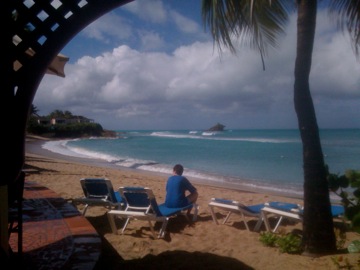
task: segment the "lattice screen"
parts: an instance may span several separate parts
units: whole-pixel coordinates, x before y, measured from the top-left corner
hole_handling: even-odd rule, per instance
[[[12,14],[15,21],[15,33],[13,37],[13,43],[15,47],[14,71],[18,71],[26,62],[40,50],[49,37],[56,34],[56,30],[68,20],[72,16],[80,12],[80,10],[90,3],[85,0],[51,0],[53,1],[45,0],[36,1],[32,0],[26,0],[24,1],[16,1]],[[51,70],[51,66],[47,73],[56,74],[63,77],[63,74],[59,74],[55,67]],[[60,55],[60,61],[67,61],[68,58]]]

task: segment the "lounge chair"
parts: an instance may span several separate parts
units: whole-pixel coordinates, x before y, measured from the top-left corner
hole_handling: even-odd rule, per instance
[[[123,200],[118,192],[115,192],[112,184],[110,180],[105,178],[81,178],[80,182],[84,195],[83,197],[73,199],[73,204],[76,205],[81,204],[85,204],[82,214],[85,216],[88,207],[93,206],[100,206],[104,207],[108,209],[120,209],[125,207],[125,201]]]
[[[283,219],[286,218],[302,222],[303,216],[303,207],[299,205],[298,207],[295,207],[291,209],[282,208],[270,203],[266,203],[264,207],[263,209],[262,207],[261,214],[263,219],[267,230],[268,231],[276,232]],[[340,205],[332,205],[331,210],[333,218],[339,218],[343,219],[344,215],[344,207]],[[269,221],[269,216],[275,216],[279,218],[279,219],[274,229],[271,229]]]
[[[166,207],[164,203],[158,205],[153,192],[150,188],[144,187],[119,187],[119,193],[126,202],[126,208],[123,210],[112,210],[107,213],[111,228],[114,234],[119,233],[115,223],[115,217],[119,217],[126,220],[121,232],[123,234],[127,226],[132,219],[148,221],[151,230],[155,238],[164,238],[168,222],[170,218],[184,213],[182,212],[194,209],[193,221],[197,220],[197,214],[198,208],[196,204],[191,204],[181,208],[172,208]],[[152,223],[153,222],[161,222],[162,226],[157,236]]]
[[[227,214],[222,224],[225,224],[228,220],[231,214],[237,214],[241,216],[247,230],[250,231],[250,229],[247,222],[246,217],[253,217],[257,219],[257,222],[254,228],[254,231],[259,231],[263,221],[263,218],[261,214],[261,210],[265,207],[265,204],[245,205],[237,201],[230,200],[218,198],[212,198],[208,205],[209,205],[210,211],[214,222],[218,225],[219,223],[215,213],[215,208],[218,208],[227,212]],[[294,204],[279,202],[271,202],[271,204],[276,205],[285,209],[290,209],[298,206]]]

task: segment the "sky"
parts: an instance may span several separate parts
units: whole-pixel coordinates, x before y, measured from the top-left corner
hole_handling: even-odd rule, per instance
[[[61,52],[70,58],[65,67],[66,78],[46,74],[40,84],[33,102],[37,109],[39,115],[46,115],[55,110],[69,111],[74,115],[82,115],[102,125],[103,129],[120,130],[174,130],[178,129],[201,130],[207,129],[218,123],[225,125],[225,129],[270,129],[297,128],[297,119],[293,102],[294,71],[296,47],[296,11],[292,14],[284,36],[280,39],[278,48],[270,49],[263,69],[259,52],[245,47],[239,47],[235,56],[224,47],[221,55],[216,47],[208,30],[204,28],[201,17],[201,0],[136,0],[106,14],[88,26],[68,43]],[[310,87],[318,122],[319,128],[360,128],[360,60],[356,59],[347,36],[336,30],[335,24],[329,17],[327,12],[320,10],[317,17],[316,33],[310,78]]]

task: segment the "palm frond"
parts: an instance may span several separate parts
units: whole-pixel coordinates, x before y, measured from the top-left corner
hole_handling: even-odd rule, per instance
[[[232,43],[231,38],[231,29],[228,29],[229,25],[231,25],[226,15],[227,13],[227,9],[223,1],[211,0],[202,0],[202,14],[204,29],[205,31],[207,26],[209,27],[211,34],[214,40],[217,44],[221,50],[222,45],[229,47],[232,52],[235,52],[235,49]]]
[[[205,29],[208,25],[215,43],[219,46],[218,47],[221,52],[223,46],[228,47],[234,54],[236,51],[234,44],[235,38],[238,38],[244,45],[248,45],[253,49],[259,50],[264,65],[263,57],[267,55],[268,47],[278,47],[278,38],[285,33],[284,29],[287,22],[290,9],[292,5],[288,4],[293,1],[279,0],[275,1],[265,0],[202,0],[202,16]]]
[[[360,57],[360,0],[331,0],[329,6],[329,11],[332,18],[336,20],[338,26],[343,32],[347,31],[350,35],[353,49],[357,57]]]

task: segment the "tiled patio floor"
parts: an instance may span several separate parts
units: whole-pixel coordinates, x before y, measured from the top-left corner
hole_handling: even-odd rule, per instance
[[[32,182],[25,182],[24,192],[23,213],[23,237],[22,246],[23,253],[21,257],[18,251],[18,233],[11,233],[9,242],[13,252],[16,263],[23,269],[39,270],[52,269],[93,269],[100,256],[101,250],[101,238],[93,227],[86,218],[84,218],[74,206],[66,201],[51,190]]]

